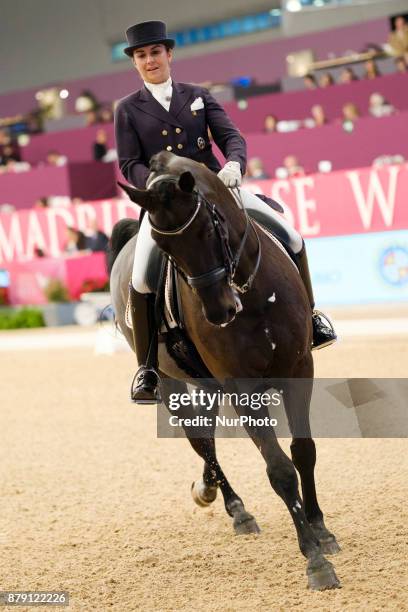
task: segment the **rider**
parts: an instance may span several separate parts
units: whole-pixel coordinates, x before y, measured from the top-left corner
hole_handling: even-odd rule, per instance
[[[239,188],[246,169],[246,145],[242,136],[221,107],[206,89],[196,85],[177,83],[169,75],[175,41],[167,37],[166,26],[162,21],[150,21],[134,25],[126,31],[128,47],[123,50],[130,58],[144,83],[143,87],[120,101],[115,112],[115,128],[119,163],[122,173],[129,182],[139,188],[145,188],[149,172],[149,161],[152,156],[164,149],[204,164],[217,175],[228,188]],[[155,331],[154,318],[154,299],[146,283],[147,264],[154,245],[147,214],[141,224],[136,248],[130,292],[131,309],[135,349],[140,366],[132,384],[131,397],[134,402],[155,403],[159,397],[157,388],[159,380],[155,369],[146,366],[150,342]],[[314,310],[314,301],[305,248],[303,239],[285,219],[249,191],[241,190],[242,203],[250,213],[256,211],[270,222],[293,252],[311,304],[313,327],[313,348],[322,348],[336,341],[336,334],[322,314]],[[227,160],[222,168],[212,151],[208,130]]]

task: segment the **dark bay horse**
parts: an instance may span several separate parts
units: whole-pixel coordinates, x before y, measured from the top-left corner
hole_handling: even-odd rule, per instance
[[[153,157],[150,164],[149,189],[143,190],[123,186],[131,199],[147,211],[152,228],[152,236],[162,251],[172,258],[181,273],[181,298],[186,329],[206,367],[216,380],[282,378],[282,395],[292,437],[291,461],[278,444],[273,427],[259,428],[247,425],[247,432],[263,456],[270,484],[286,505],[296,528],[300,549],[306,560],[309,588],[321,590],[340,586],[333,567],[323,555],[337,553],[339,548],[334,535],[326,529],[316,495],[314,473],[316,458],[315,445],[310,433],[309,408],[313,383],[313,361],[311,351],[311,313],[307,295],[295,266],[280,246],[270,239],[260,227],[251,221],[222,182],[202,164],[162,151]],[[203,478],[193,485],[193,499],[201,506],[209,505],[215,498],[218,487],[222,492],[226,509],[237,533],[257,533],[259,529],[254,518],[247,512],[241,499],[232,489],[217,460],[214,437],[197,439],[186,426],[185,432],[193,448],[204,460]],[[116,225],[112,237],[111,294],[117,321],[129,344],[133,348],[132,334],[126,324],[125,314],[137,231],[137,221],[123,220]],[[159,354],[160,374],[185,379],[185,373],[178,373],[169,355]],[[287,379],[302,379],[301,393],[288,383]],[[249,409],[236,405],[237,415],[246,415]],[[193,416],[188,408],[178,412],[179,417]],[[299,493],[296,469],[300,476],[303,497]],[[266,408],[261,408],[256,417],[267,416]],[[187,388],[180,379],[180,390]]]

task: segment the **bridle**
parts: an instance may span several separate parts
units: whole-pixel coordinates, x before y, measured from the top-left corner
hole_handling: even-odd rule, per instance
[[[211,286],[226,277],[231,288],[243,294],[250,290],[258,270],[261,258],[261,245],[258,234],[254,228],[253,223],[243,205],[238,188],[237,194],[241,209],[245,216],[246,224],[244,233],[235,255],[233,254],[228,240],[227,223],[224,215],[197,190],[192,191],[196,198],[196,207],[188,220],[177,228],[170,230],[165,230],[154,225],[149,214],[150,225],[154,232],[166,236],[178,236],[184,233],[194,222],[201,208],[205,206],[209,212],[212,223],[220,242],[223,255],[223,265],[197,276],[188,276],[183,271],[178,269],[190,287],[196,289]],[[241,286],[234,281],[245,245],[251,228],[254,232],[257,239],[258,249],[256,262],[252,272]],[[151,189],[153,185],[160,181],[167,180],[176,183],[179,178],[169,174],[164,174],[147,181],[147,189]],[[175,265],[173,258],[169,257]]]

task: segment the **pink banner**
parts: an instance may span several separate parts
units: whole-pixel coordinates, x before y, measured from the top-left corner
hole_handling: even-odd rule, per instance
[[[8,270],[10,277],[10,285],[8,293],[10,304],[44,304],[48,302],[45,292],[50,281],[59,280],[68,290],[71,299],[77,300],[85,288],[85,284],[91,281],[103,285],[108,278],[104,253],[94,253],[70,257],[65,259],[41,258],[24,262],[14,262],[6,264],[4,268]]]
[[[286,180],[247,182],[244,187],[254,192],[264,193],[284,204],[286,218],[306,237],[330,236],[404,229],[408,229],[408,164],[377,169],[369,168],[334,172],[326,175],[317,174]],[[86,232],[96,216],[100,228],[109,236],[114,224],[120,219],[126,217],[138,218],[139,208],[128,200],[107,200],[95,203],[83,203],[66,208],[24,211],[0,215],[0,265],[12,261],[26,261],[33,258],[37,247],[43,250],[46,256],[57,258],[63,253],[66,237],[66,226],[73,226]]]
[[[66,208],[62,207],[50,209],[34,209],[11,213],[0,214],[0,265],[5,262],[30,260],[35,257],[35,249],[40,248],[47,257],[59,258],[63,252],[66,241],[66,226],[72,226],[87,233],[95,217],[98,222],[98,227],[109,236],[115,223],[122,218],[127,217],[138,218],[140,208],[128,200],[115,200],[81,203]]]
[[[333,236],[408,229],[408,164],[395,166],[389,166],[379,169],[368,168],[334,172],[329,174],[315,174],[286,180],[250,181],[243,186],[255,193],[263,193],[282,203],[287,218],[299,231],[305,237]]]

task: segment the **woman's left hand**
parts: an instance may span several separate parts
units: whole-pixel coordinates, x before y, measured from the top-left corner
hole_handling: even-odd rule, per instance
[[[222,180],[225,185],[229,188],[239,187],[242,182],[242,177],[241,173],[240,164],[234,161],[229,161],[231,162],[227,162],[217,176]]]

